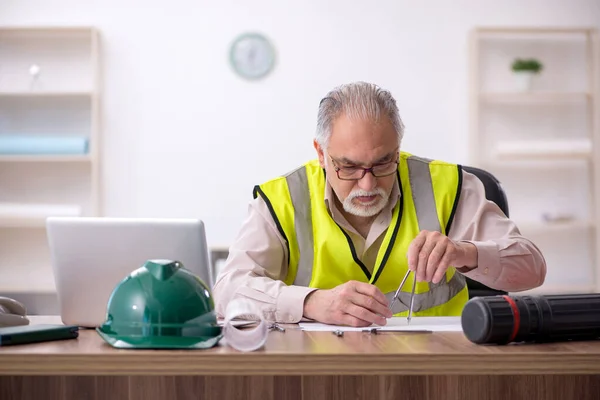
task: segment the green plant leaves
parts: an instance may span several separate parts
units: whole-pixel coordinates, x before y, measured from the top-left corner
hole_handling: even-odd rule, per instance
[[[513,62],[512,66],[512,70],[516,72],[523,71],[528,71],[538,73],[543,69],[543,64],[535,59],[522,59],[518,58]]]

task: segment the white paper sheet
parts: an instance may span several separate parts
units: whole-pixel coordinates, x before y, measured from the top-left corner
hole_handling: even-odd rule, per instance
[[[298,323],[301,329],[307,331],[361,331],[376,328],[381,331],[418,331],[447,332],[462,332],[460,317],[413,317],[409,326],[406,317],[393,317],[387,320],[386,326],[373,325],[368,327],[360,327],[360,328],[344,326],[331,325],[313,322],[304,322]]]

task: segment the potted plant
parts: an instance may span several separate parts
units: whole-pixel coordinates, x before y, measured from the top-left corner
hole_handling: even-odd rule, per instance
[[[535,59],[524,59],[518,58],[513,62],[512,67],[513,73],[515,74],[517,85],[517,89],[520,91],[530,91],[532,84],[532,80],[535,75],[540,73],[540,71],[544,68],[541,62]]]

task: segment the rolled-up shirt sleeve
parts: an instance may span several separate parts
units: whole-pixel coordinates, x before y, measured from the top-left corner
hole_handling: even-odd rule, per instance
[[[238,298],[243,298],[253,303],[267,321],[295,323],[302,319],[304,300],[307,295],[315,289],[298,286],[288,285],[284,283],[287,273],[287,253],[284,240],[278,231],[265,203],[262,198],[258,197],[249,204],[247,216],[236,238],[230,248],[228,257],[217,277],[213,290],[216,306],[217,315],[223,319],[229,301]]]
[[[456,241],[469,242],[476,246],[478,254],[478,266],[472,269],[464,268],[457,269],[462,274],[487,286],[495,289],[514,292],[531,289],[542,285],[546,275],[546,262],[540,249],[530,240],[521,234],[515,222],[505,216],[498,206],[485,198],[485,189],[481,181],[474,175],[463,171],[463,182],[460,196],[455,216],[448,234],[449,238]]]

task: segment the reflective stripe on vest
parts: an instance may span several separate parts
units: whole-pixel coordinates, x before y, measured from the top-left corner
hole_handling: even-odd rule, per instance
[[[288,175],[286,179],[290,193],[291,200],[294,207],[294,217],[296,236],[300,255],[298,263],[298,268],[294,283],[295,285],[308,287],[310,283],[312,275],[314,252],[312,220],[310,193],[308,186],[307,174],[305,168],[300,168]]]
[[[310,195],[308,185],[306,168],[300,168],[286,176],[286,179],[294,209],[294,218],[296,238],[300,255],[294,285],[308,287],[310,283],[313,272],[314,250]],[[436,231],[441,232],[440,224],[438,219],[431,175],[429,167],[429,160],[411,155],[407,160],[410,184],[420,230]],[[443,279],[437,284],[430,282],[428,292],[415,294],[413,308],[414,313],[444,304],[466,287],[466,278],[456,271],[449,280]],[[392,310],[394,314],[407,311],[410,303],[410,292],[402,291]],[[385,294],[388,301],[392,299],[395,292],[390,292]],[[412,286],[413,273],[405,285]]]

